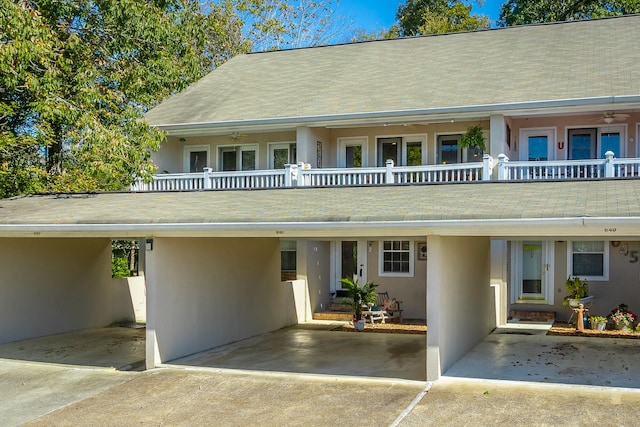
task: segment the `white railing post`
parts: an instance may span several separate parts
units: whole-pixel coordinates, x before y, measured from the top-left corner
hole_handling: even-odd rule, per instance
[[[506,180],[508,179],[508,175],[507,164],[509,160],[509,158],[503,153],[502,153],[498,155],[498,180]]]
[[[488,181],[492,179],[493,169],[493,157],[488,154],[484,154],[483,157],[483,163],[482,180],[484,181]]]
[[[292,187],[297,185],[298,177],[298,165],[292,164],[285,164],[285,168],[284,185],[286,187]]]
[[[306,186],[305,178],[303,174],[303,172],[305,168],[305,163],[303,162],[298,162],[296,168],[297,170],[296,174],[297,180],[297,186]]]
[[[385,175],[385,183],[388,184],[394,184],[395,182],[393,174],[393,171],[394,163],[392,159],[387,159],[385,163],[386,168]]]
[[[611,151],[607,151],[605,154],[605,177],[609,178],[614,177],[614,167],[613,163],[614,153]]]
[[[203,170],[203,180],[204,178],[203,187],[205,189],[209,189],[213,188],[211,186],[210,175],[213,171],[213,169],[209,167],[205,167]]]

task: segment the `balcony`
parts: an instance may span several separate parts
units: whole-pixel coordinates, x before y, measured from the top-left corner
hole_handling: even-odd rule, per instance
[[[131,186],[132,192],[161,191],[228,190],[249,189],[272,189],[292,187],[329,187],[398,184],[460,183],[496,180],[494,173],[494,163],[491,156],[485,155],[482,162],[435,165],[411,166],[397,166],[389,159],[385,167],[367,168],[333,168],[313,169],[306,164],[288,165],[283,170],[265,170],[230,172],[215,172],[206,167],[203,173],[162,174],[154,176],[152,181],[148,183],[138,181]],[[502,154],[497,158],[497,181],[570,180],[640,177],[640,158],[630,158],[616,159],[612,152],[607,152],[604,159],[546,161],[510,161],[506,155]]]

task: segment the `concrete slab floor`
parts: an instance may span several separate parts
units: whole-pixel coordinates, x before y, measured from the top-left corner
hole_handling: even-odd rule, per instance
[[[321,330],[303,325],[286,328],[168,362],[172,366],[190,366],[278,372],[292,372],[310,374],[340,375],[426,381],[426,335],[405,334],[363,333]]]
[[[576,384],[640,389],[640,372],[637,368],[637,359],[640,352],[640,341],[629,339],[547,336],[544,329],[507,328],[497,329],[443,374],[447,377],[468,378],[566,384]]]
[[[143,367],[145,358],[145,328],[116,327],[90,329],[0,344],[0,360],[18,360],[66,365],[103,367],[124,370],[138,369]]]
[[[97,395],[115,385],[123,383],[133,378],[138,373],[132,372],[125,372],[104,368],[97,368],[85,369],[49,364],[0,360],[0,426],[16,426],[91,396]]]

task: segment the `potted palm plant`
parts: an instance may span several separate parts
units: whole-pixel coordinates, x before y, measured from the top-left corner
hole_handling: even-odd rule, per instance
[[[357,282],[352,279],[346,277],[341,280],[342,287],[347,290],[350,299],[348,303],[352,306],[354,313],[353,323],[355,328],[358,330],[364,330],[364,321],[362,318],[363,309],[367,304],[376,302],[376,293],[375,289],[378,285],[371,282],[367,282],[361,286]]]

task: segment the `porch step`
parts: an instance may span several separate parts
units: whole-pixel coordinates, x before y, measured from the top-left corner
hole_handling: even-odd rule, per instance
[[[351,321],[353,318],[353,312],[328,311],[324,311],[322,312],[313,312],[313,320],[323,320],[344,321]]]
[[[555,321],[556,315],[556,311],[537,311],[515,310],[509,310],[509,320],[516,319],[520,321],[542,322]]]

